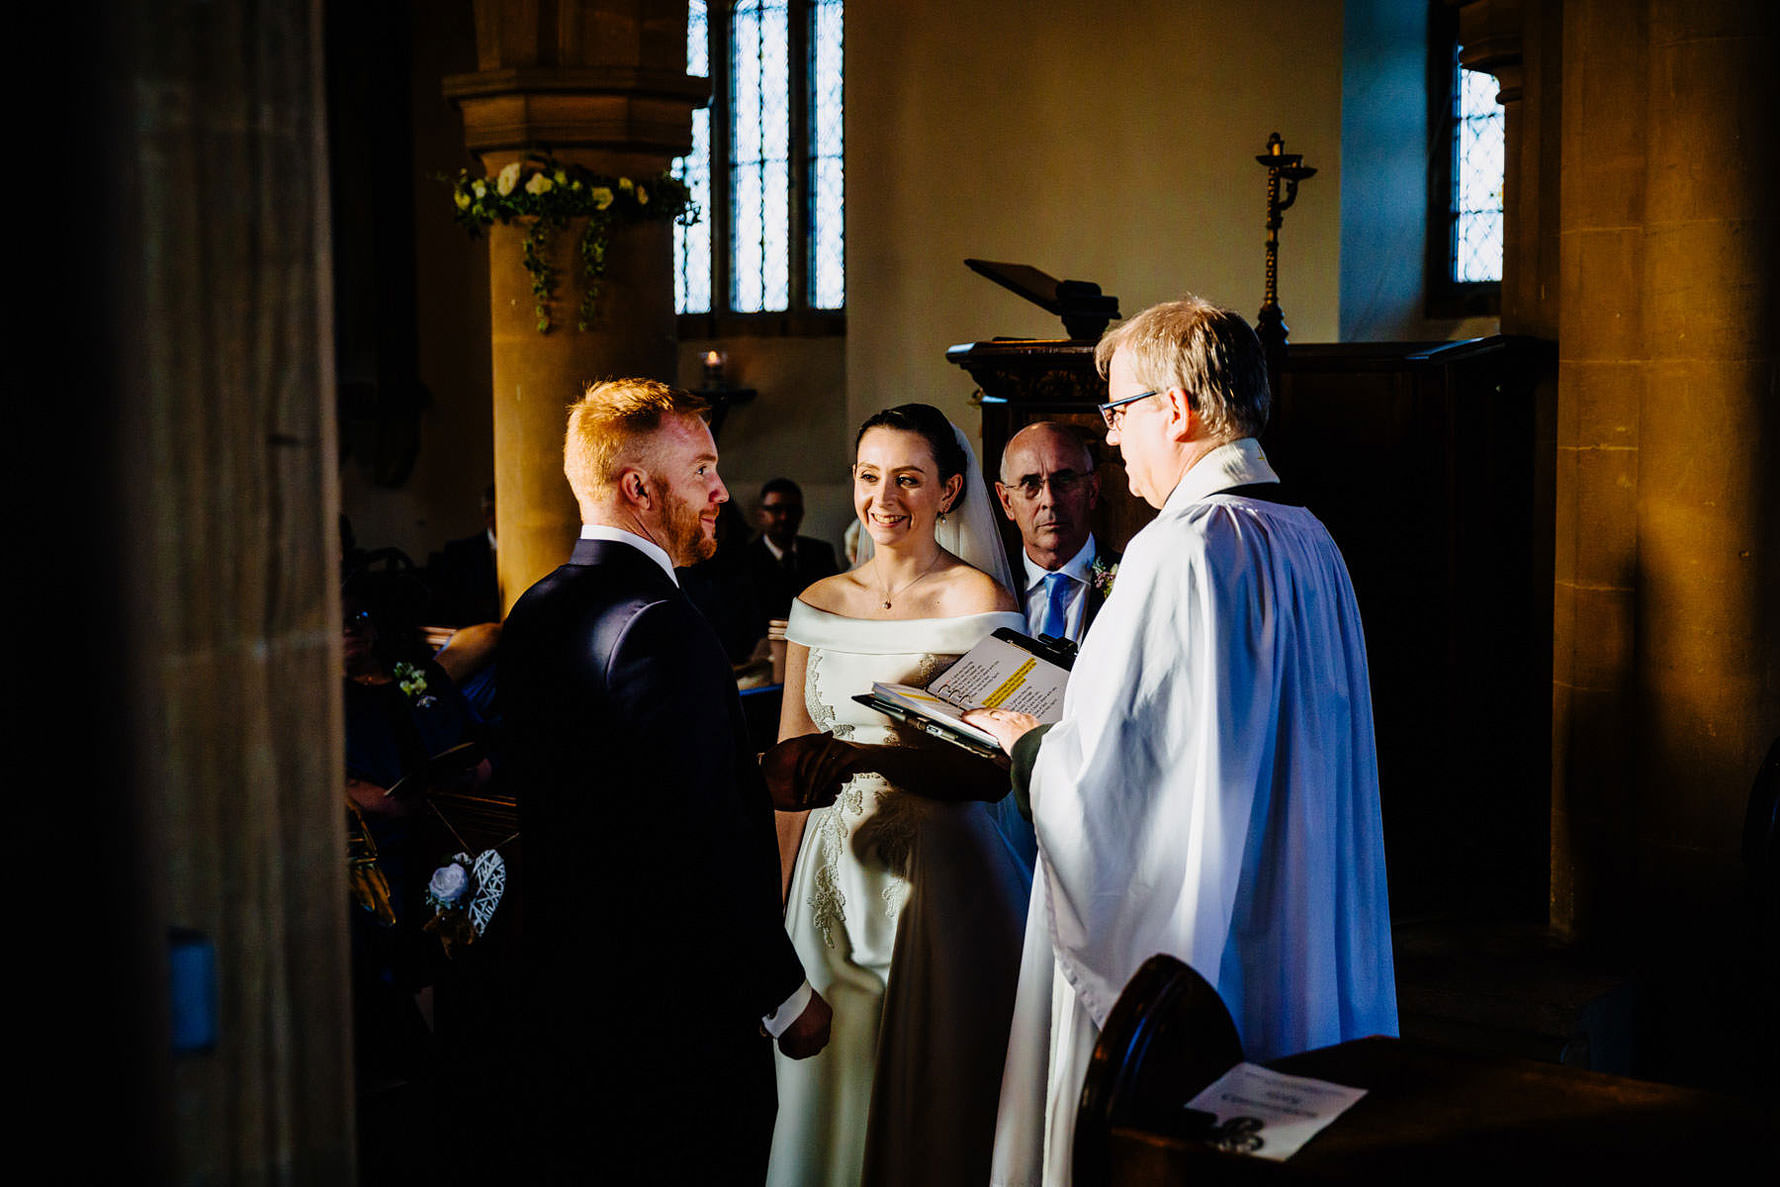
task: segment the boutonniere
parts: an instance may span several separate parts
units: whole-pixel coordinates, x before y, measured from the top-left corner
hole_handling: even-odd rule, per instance
[[[437,698],[427,693],[428,685],[424,670],[405,662],[398,662],[392,666],[392,675],[403,693],[421,709],[432,708],[437,702]]]
[[[1109,565],[1101,558],[1096,557],[1091,566],[1090,577],[1093,587],[1103,599],[1109,597],[1119,567],[1117,563]]]

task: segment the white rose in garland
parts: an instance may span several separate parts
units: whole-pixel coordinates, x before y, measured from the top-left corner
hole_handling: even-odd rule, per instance
[[[701,215],[682,180],[665,173],[644,181],[598,174],[577,165],[561,163],[546,155],[533,154],[502,168],[494,178],[478,177],[461,170],[452,185],[456,220],[474,236],[496,222],[506,225],[516,220],[528,220],[520,261],[531,276],[539,332],[548,333],[553,327],[551,307],[559,277],[546,258],[552,235],[574,217],[588,220],[577,245],[583,289],[577,325],[584,331],[595,318],[609,241],[615,227],[647,220],[674,221],[691,226]]]

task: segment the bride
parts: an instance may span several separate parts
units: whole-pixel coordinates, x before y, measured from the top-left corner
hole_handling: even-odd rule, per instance
[[[798,765],[808,802],[823,802],[813,783],[845,782],[831,806],[778,816],[787,888],[787,927],[812,983],[834,1009],[832,1041],[818,1057],[777,1061],[779,1104],[768,1182],[776,1187],[812,1184],[986,1183],[1032,872],[1013,836],[1024,826],[1012,809],[1005,770],[901,726],[852,700],[878,680],[922,685],[996,628],[1022,628],[991,508],[967,442],[936,408],[911,403],[871,416],[858,432],[853,479],[855,510],[872,545],[870,560],[808,588],[792,606],[779,753],[827,754],[829,778],[816,778],[810,760]],[[785,741],[821,732],[837,740],[807,739],[815,748]]]

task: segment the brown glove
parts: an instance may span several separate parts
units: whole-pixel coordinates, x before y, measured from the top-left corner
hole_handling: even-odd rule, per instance
[[[855,764],[861,748],[853,744],[837,740],[831,734],[819,733],[788,739],[775,745],[762,755],[761,767],[774,807],[781,811],[806,811],[832,804],[838,796],[842,786],[857,770]]]

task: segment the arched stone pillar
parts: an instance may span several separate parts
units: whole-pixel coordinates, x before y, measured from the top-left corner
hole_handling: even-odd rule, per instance
[[[635,374],[673,381],[677,372],[671,224],[643,223],[616,229],[610,245],[597,322],[584,331],[576,328],[574,312],[580,294],[572,259],[579,226],[559,233],[553,246],[561,281],[552,332],[538,333],[529,276],[520,265],[523,228],[494,226],[489,237],[495,467],[502,608],[566,558],[578,531],[579,516],[561,469],[564,411],[590,379]],[[708,81],[685,75],[686,5],[674,0],[569,0],[546,7],[518,0],[477,0],[478,72],[445,79],[444,90],[463,110],[466,144],[490,173],[545,145],[560,159],[604,174],[653,177],[690,148],[690,112],[708,95]]]

